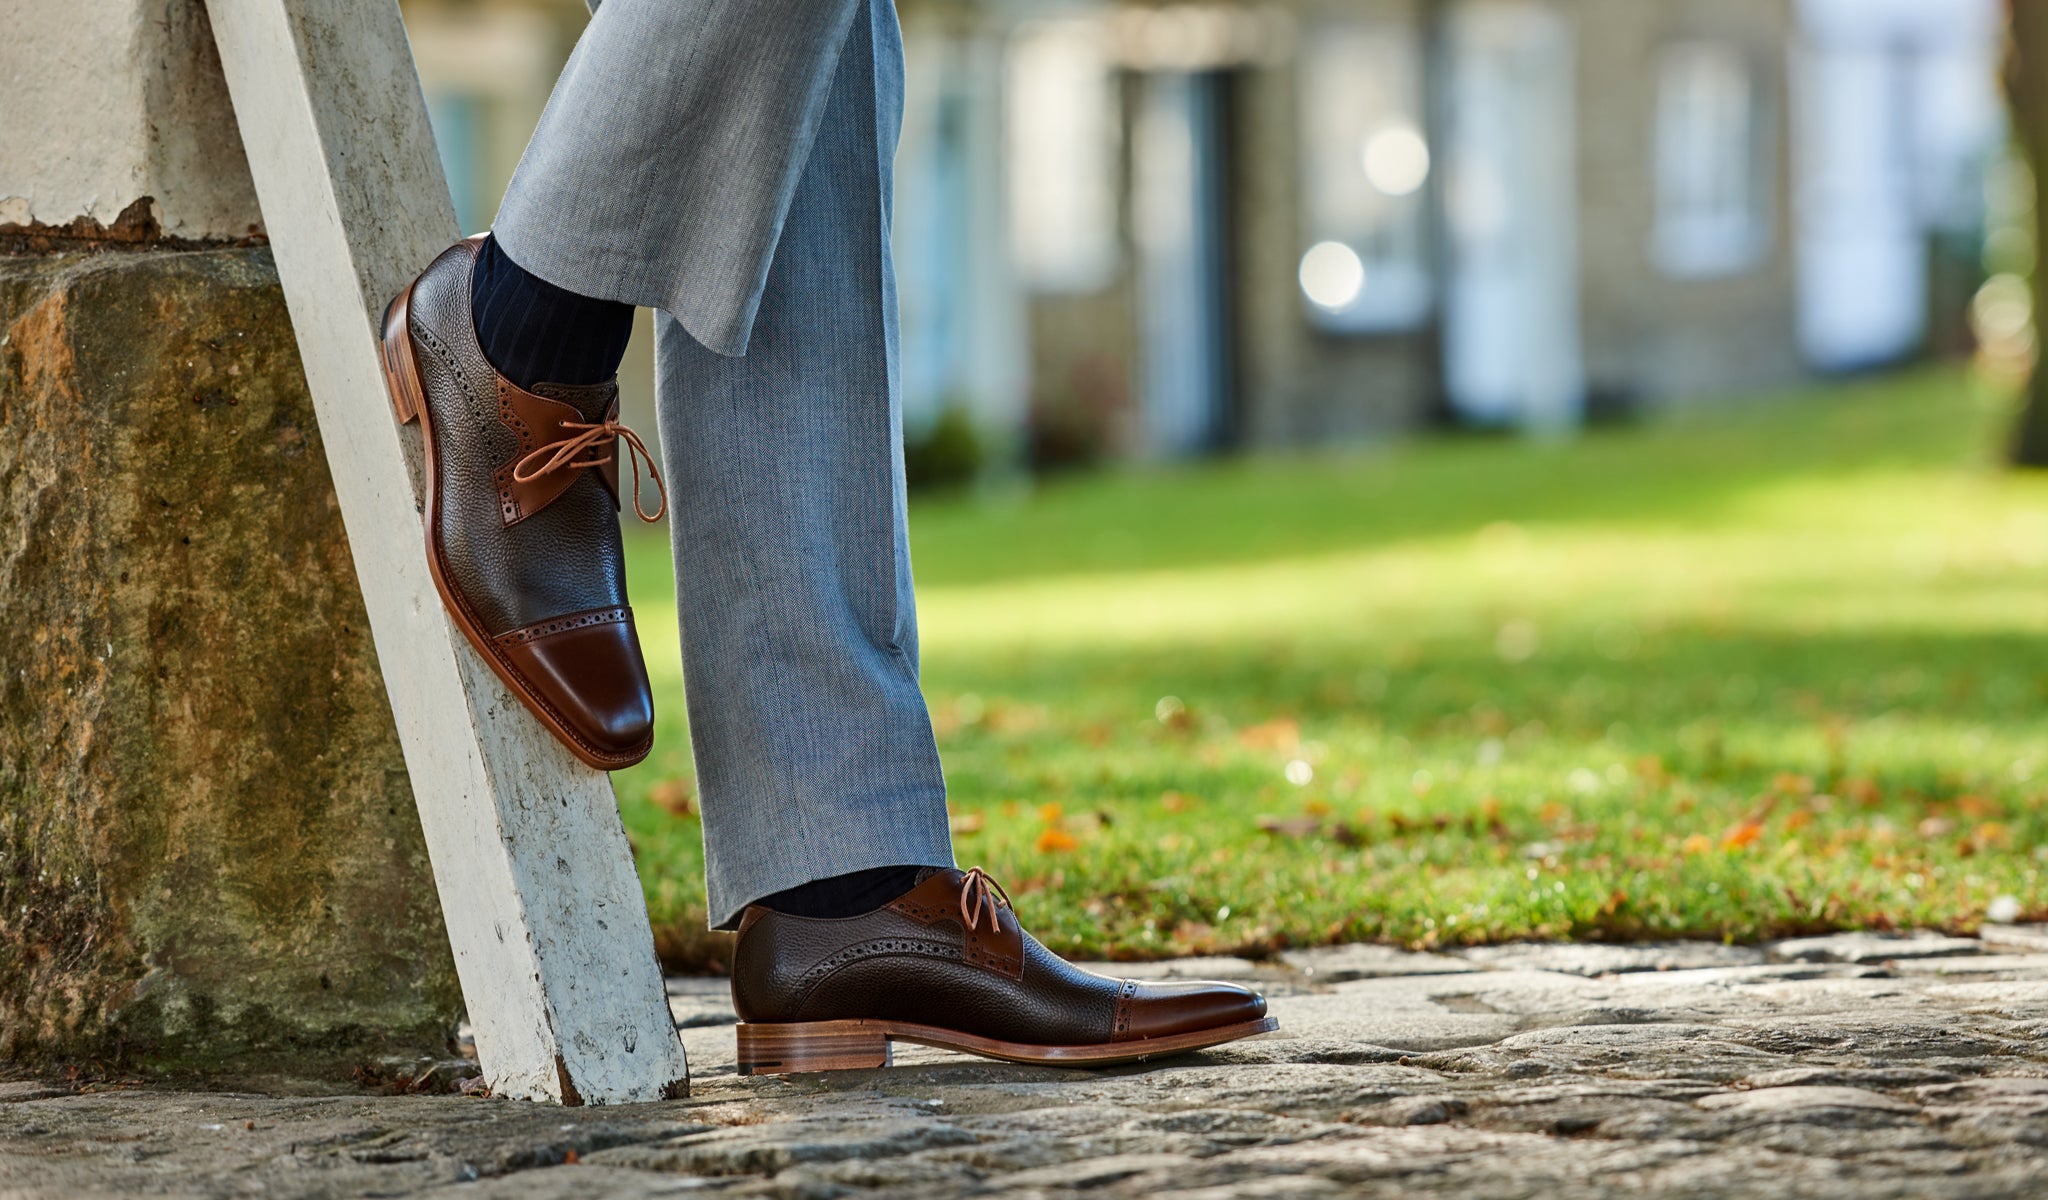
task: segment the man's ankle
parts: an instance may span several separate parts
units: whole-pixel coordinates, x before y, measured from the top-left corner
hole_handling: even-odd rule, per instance
[[[633,305],[577,295],[525,270],[509,257],[494,237],[485,239],[471,274],[472,312],[478,343],[494,369],[518,387],[529,390],[542,383],[584,385],[601,383],[616,375],[632,332]]]
[[[932,868],[910,865],[872,868],[821,879],[763,897],[755,903],[787,915],[814,918],[840,918],[862,915],[890,902],[913,889]]]

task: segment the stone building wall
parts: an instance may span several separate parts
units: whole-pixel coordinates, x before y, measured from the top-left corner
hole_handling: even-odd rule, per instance
[[[1242,438],[1251,447],[1293,446],[1356,440],[1400,432],[1425,422],[1437,395],[1436,341],[1430,329],[1357,335],[1323,333],[1307,319],[1296,269],[1309,240],[1304,234],[1298,110],[1300,79],[1291,59],[1243,68],[1236,89],[1233,174],[1240,404]],[[1297,36],[1313,38],[1318,20],[1364,18],[1419,27],[1424,15],[1416,0],[1375,0],[1338,4],[1317,0],[1296,5]]]
[[[1650,405],[1790,384],[1808,375],[1798,350],[1792,210],[1790,106],[1786,65],[1794,27],[1790,0],[1572,0],[1568,9],[1577,33],[1581,279],[1585,360],[1590,390]],[[1659,52],[1670,40],[1708,38],[1740,45],[1760,86],[1761,121],[1770,163],[1769,240],[1754,266],[1721,278],[1674,278],[1658,269],[1650,252],[1656,205],[1654,154]]]

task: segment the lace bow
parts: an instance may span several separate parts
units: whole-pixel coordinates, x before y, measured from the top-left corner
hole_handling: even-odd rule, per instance
[[[616,420],[608,419],[600,423],[562,422],[561,429],[576,431],[567,437],[541,445],[514,463],[513,480],[525,484],[556,470],[576,470],[604,466],[612,461],[612,455],[597,448],[609,439],[616,439],[626,445],[633,470],[633,495],[636,515],[645,522],[655,522],[665,513],[667,500],[665,488],[651,454],[636,433]],[[641,466],[642,462],[658,490],[660,504],[653,514],[646,513],[641,502],[642,479]],[[539,466],[530,468],[531,463],[546,456]]]
[[[963,920],[968,930],[976,930],[985,912],[994,930],[1000,931],[1000,910],[1011,907],[1009,896],[1004,889],[977,866],[969,869],[964,873],[961,886],[961,909]]]

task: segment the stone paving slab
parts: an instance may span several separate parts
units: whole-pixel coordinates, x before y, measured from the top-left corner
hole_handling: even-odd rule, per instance
[[[1946,936],[1927,931],[1904,934],[1874,933],[1854,933],[1784,940],[1768,947],[1767,957],[1777,961],[1820,962],[1878,962],[1907,959],[1979,954],[1986,952],[1981,940]]]
[[[431,1197],[523,1200],[716,1194],[740,1197],[1317,1197],[1329,1195],[1487,1197],[1995,1197],[2038,1193],[2048,1173],[2048,944],[2039,953],[2015,935],[1987,947],[1966,939],[1845,935],[1751,949],[1706,945],[1505,947],[1424,956],[1373,946],[1293,953],[1274,963],[1219,958],[1146,965],[1150,978],[1227,975],[1264,986],[1284,1027],[1275,1035],[1146,1067],[1077,1072],[1006,1065],[920,1048],[902,1050],[893,1069],[783,1078],[735,1075],[731,1009],[721,980],[674,979],[669,996],[696,1074],[690,1100],[611,1109],[560,1109],[481,1097],[370,1094],[283,1080],[237,1092],[126,1088],[85,1091],[56,1079],[0,1083],[0,1200],[113,1197]]]

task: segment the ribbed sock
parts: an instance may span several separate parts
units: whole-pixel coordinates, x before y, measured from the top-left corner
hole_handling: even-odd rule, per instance
[[[504,252],[494,237],[488,237],[478,255],[472,273],[472,309],[477,336],[484,354],[499,373],[521,388],[530,389],[543,382],[575,385],[601,383],[615,375],[624,357],[632,329],[634,306],[577,295],[524,270]]]
[[[929,869],[917,866],[889,866],[863,870],[819,880],[764,897],[758,903],[779,913],[810,918],[837,918],[861,915],[874,910],[908,892],[918,884]]]

